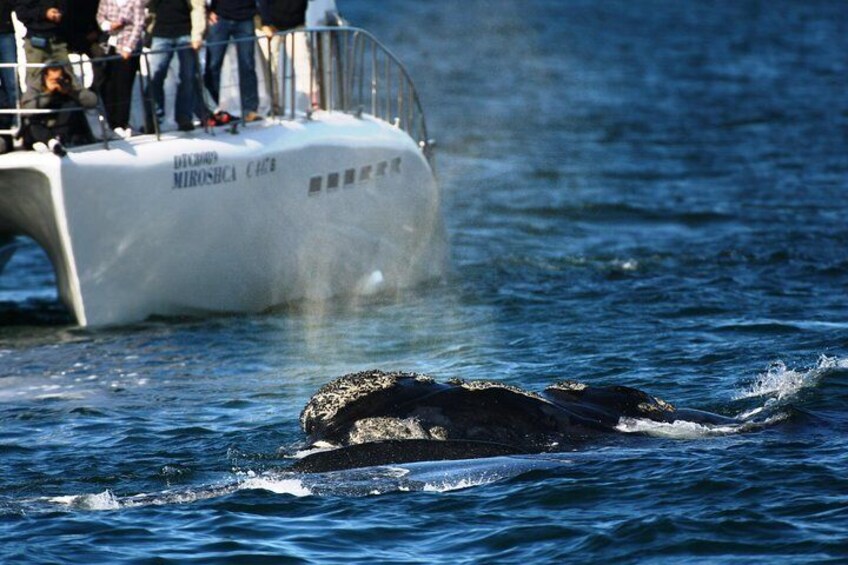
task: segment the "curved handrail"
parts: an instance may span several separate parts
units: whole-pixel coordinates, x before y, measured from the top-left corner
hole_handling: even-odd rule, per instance
[[[349,113],[362,113],[368,108],[371,115],[397,125],[409,134],[424,150],[429,144],[423,108],[413,80],[406,68],[397,57],[368,31],[353,27],[324,27],[284,32],[280,35],[315,34],[326,34],[338,43],[339,48],[331,54],[339,58],[345,82],[341,86],[341,108],[324,108],[329,110],[340,109]],[[332,84],[327,84],[328,90],[332,90]]]

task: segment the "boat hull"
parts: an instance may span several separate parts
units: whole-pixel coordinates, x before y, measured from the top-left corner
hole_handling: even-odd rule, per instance
[[[446,248],[439,192],[432,170],[421,150],[403,131],[374,118],[319,113],[309,120],[249,125],[234,135],[219,127],[213,134],[202,132],[112,143],[109,150],[100,147],[73,151],[63,158],[41,154],[30,165],[1,172],[6,178],[39,172],[47,182],[53,223],[50,238],[36,237],[47,249],[56,269],[60,295],[82,325],[110,325],[141,321],[149,316],[260,311],[283,303],[410,286],[443,275]],[[32,234],[33,228],[18,225],[19,232]]]

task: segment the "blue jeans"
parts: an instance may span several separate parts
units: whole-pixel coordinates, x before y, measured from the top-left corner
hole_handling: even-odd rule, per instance
[[[9,67],[0,69],[0,108],[13,108],[17,106],[18,92],[15,67]],[[17,63],[17,48],[14,34],[0,34],[0,63]],[[7,127],[12,121],[11,116],[3,116],[0,119],[0,127]]]
[[[216,24],[208,28],[207,43],[225,42],[231,39],[251,38],[251,41],[241,41],[237,43],[237,51],[239,84],[242,110],[242,115],[251,112],[255,112],[258,108],[258,85],[255,66],[255,36],[253,19],[239,21],[219,18]],[[204,78],[206,86],[216,103],[220,101],[221,70],[228,43],[223,43],[219,45],[207,45],[207,60]]]
[[[190,45],[191,40],[189,35],[173,38],[153,36],[150,50],[155,51],[184,47],[176,51],[179,63],[179,78],[175,103],[175,118],[178,124],[191,123],[194,104],[194,83],[196,79],[197,61],[197,55]],[[164,116],[165,106],[164,83],[174,51],[151,54],[150,63],[153,69],[152,74],[151,85],[156,106],[156,117],[161,120]]]

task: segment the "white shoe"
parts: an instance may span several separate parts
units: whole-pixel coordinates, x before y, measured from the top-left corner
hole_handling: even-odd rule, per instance
[[[33,150],[39,153],[46,153],[50,152],[50,150],[46,144],[42,142],[35,142],[33,145]]]
[[[132,137],[133,133],[130,127],[124,128],[118,127],[113,130],[116,135],[120,138],[125,139]]]
[[[55,138],[48,140],[47,145],[48,149],[56,155],[62,157],[66,155],[67,151],[59,140]]]

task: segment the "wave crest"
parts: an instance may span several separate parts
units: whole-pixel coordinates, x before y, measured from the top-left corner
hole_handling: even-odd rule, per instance
[[[770,364],[766,372],[758,375],[757,380],[746,390],[742,391],[736,395],[735,399],[741,399],[759,397],[771,397],[780,401],[796,396],[803,389],[817,385],[822,376],[833,370],[840,369],[848,369],[848,359],[821,355],[818,360],[816,366],[808,370],[789,369],[784,362],[779,360]]]
[[[764,405],[752,409],[740,414],[738,418],[747,419],[767,409],[784,405],[790,401],[795,399],[805,390],[818,386],[824,376],[836,371],[848,369],[848,359],[821,355],[815,366],[809,369],[794,369],[787,367],[783,361],[779,360],[771,363],[766,371],[758,375],[755,381],[748,388],[741,391],[735,395],[734,400],[741,400],[757,398],[766,398]]]

